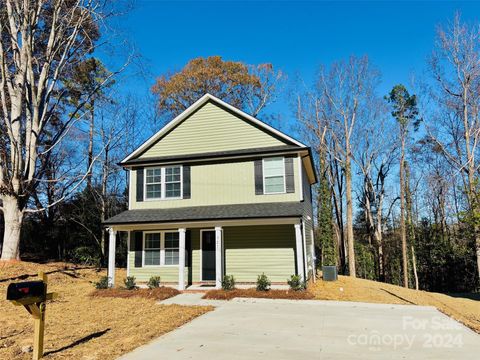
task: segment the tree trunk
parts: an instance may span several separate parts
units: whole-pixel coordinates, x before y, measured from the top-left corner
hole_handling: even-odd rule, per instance
[[[93,162],[93,154],[94,132],[94,103],[93,99],[90,103],[90,117],[89,140],[88,148],[87,161],[87,178],[86,176],[87,184],[87,188],[90,190],[92,186],[92,171],[91,167]]]
[[[3,243],[2,252],[0,260],[20,260],[20,253],[19,251],[20,237],[23,218],[23,213],[21,209],[19,209],[17,199],[10,196],[2,197],[3,205],[3,212],[5,225]]]
[[[348,259],[349,275],[356,278],[356,268],[355,259],[354,244],[353,221],[353,211],[352,190],[352,186],[351,163],[350,156],[348,153],[346,157],[345,168],[345,173],[346,195],[347,217],[346,219],[347,223],[347,235],[348,255]],[[347,154],[349,151],[347,149]]]
[[[416,259],[415,252],[413,244],[411,247],[412,256],[412,260],[413,270],[415,281],[415,289],[418,290],[419,290],[419,285],[417,269],[416,264]]]
[[[407,245],[406,235],[405,216],[405,196],[404,192],[405,188],[404,171],[405,163],[404,165],[405,157],[405,135],[401,125],[401,145],[400,168],[400,231],[401,235],[402,255],[402,260],[403,282],[404,287],[408,288],[409,284],[408,277],[408,268]]]
[[[404,163],[405,167],[405,183],[404,185],[405,189],[406,211],[406,218],[408,226],[408,240],[411,245],[412,259],[412,263],[414,275],[415,283],[415,289],[418,290],[419,288],[418,278],[416,264],[416,260],[414,248],[416,240],[415,231],[415,226],[413,222],[413,206],[412,195],[410,185],[410,169],[409,165],[406,160]]]

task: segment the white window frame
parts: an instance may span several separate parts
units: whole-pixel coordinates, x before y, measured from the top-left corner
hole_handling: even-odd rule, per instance
[[[164,231],[162,236],[163,236],[162,248],[163,252],[163,266],[170,267],[178,267],[180,264],[180,234],[178,230],[176,231]],[[178,247],[176,248],[170,248],[173,249],[178,249],[179,258],[177,264],[165,264],[165,259],[166,259],[165,255],[166,251],[165,242],[165,234],[168,233],[176,233],[178,236]]]
[[[172,229],[170,230],[160,230],[144,231],[143,234],[142,258],[142,267],[152,268],[167,267],[178,267],[180,264],[173,264],[165,265],[165,233],[178,233],[178,229]],[[146,235],[151,233],[160,234],[160,265],[145,265],[145,247]],[[179,257],[180,255],[180,248],[179,250]]]
[[[163,240],[162,237],[162,233],[158,231],[149,231],[147,232],[143,232],[143,236],[142,255],[142,267],[160,267],[162,263],[162,244]],[[150,265],[145,264],[145,260],[146,248],[145,244],[146,242],[146,235],[149,234],[159,234],[160,236],[160,246],[158,250],[160,251],[160,264],[158,265],[154,265],[148,264]]]
[[[262,174],[263,180],[262,178],[263,184],[263,194],[267,195],[284,194],[286,193],[286,178],[285,161],[285,157],[280,157],[276,156],[276,157],[263,158],[262,161]],[[265,160],[267,159],[282,159],[283,169],[284,188],[283,191],[277,192],[266,192],[266,181],[265,181],[267,177],[265,175]]]
[[[144,201],[148,201],[171,200],[176,200],[183,199],[183,165],[172,165],[168,166],[159,167],[161,166],[151,167],[145,167],[144,170],[144,185],[143,183],[144,191]],[[174,167],[180,167],[180,197],[166,197],[166,168],[171,168]],[[158,198],[147,198],[147,168],[148,170],[157,169],[161,169],[161,183],[160,181],[161,189],[161,196]],[[151,183],[154,184],[159,184],[157,183]]]

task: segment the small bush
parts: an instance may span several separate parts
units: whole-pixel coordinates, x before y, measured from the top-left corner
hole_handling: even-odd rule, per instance
[[[298,291],[302,291],[306,289],[306,282],[302,281],[300,276],[298,275],[291,275],[290,279],[288,281],[287,279],[288,286],[289,285],[291,290]]]
[[[222,289],[225,290],[229,291],[230,290],[234,290],[235,288],[235,279],[233,275],[226,275],[223,277],[222,284]]]
[[[94,283],[95,288],[98,289],[107,289],[108,287],[108,276],[102,276],[99,281]]]
[[[124,283],[127,290],[133,290],[137,288],[136,285],[136,278],[132,276],[128,276],[124,279]]]
[[[257,280],[257,284],[256,287],[257,291],[267,291],[270,289],[271,283],[271,282],[265,274],[263,272],[263,274],[258,276]]]
[[[160,280],[161,280],[160,276],[151,276],[147,284],[148,288],[150,289],[159,288],[160,286]]]

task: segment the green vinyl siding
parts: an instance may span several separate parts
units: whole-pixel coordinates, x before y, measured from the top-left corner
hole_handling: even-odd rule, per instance
[[[234,276],[237,282],[255,282],[258,275],[265,273],[272,282],[285,282],[291,275],[295,273],[295,234],[293,225],[271,225],[267,226],[254,226],[224,227],[224,234],[225,262],[225,274]]]
[[[248,123],[237,115],[225,110],[210,102],[208,102],[139,156],[139,158],[146,158],[162,156],[193,154],[212,152],[285,145],[287,143],[282,141],[249,123]]]
[[[157,266],[135,267],[134,261],[135,255],[135,251],[130,251],[128,260],[129,262],[129,276],[134,276],[138,282],[147,282],[151,276],[161,276],[161,282],[170,283],[178,283],[178,266]],[[188,268],[186,263],[185,274],[185,280],[189,282],[199,282],[199,270],[200,266],[199,261],[199,229],[190,229],[192,247],[192,268]]]
[[[307,265],[307,278],[313,276],[314,270],[314,258],[315,254],[312,250],[312,247],[314,240],[312,237],[313,223],[313,210],[311,198],[311,186],[306,175],[305,169],[302,164],[302,175],[304,199],[304,211],[303,218],[305,238],[306,261]]]
[[[285,283],[290,276],[295,273],[295,234],[293,225],[266,225],[262,226],[247,226],[223,227],[225,274],[234,275],[237,282],[255,282],[258,275],[265,273],[272,282],[280,282]],[[161,276],[161,282],[168,283],[178,283],[178,266],[150,267],[134,267],[134,251],[129,252],[129,276],[135,276],[138,282],[147,282],[151,276]],[[200,229],[190,229],[192,245],[192,267],[185,269],[185,281],[196,283],[200,281],[201,254],[200,247]]]
[[[181,207],[235,204],[270,202],[277,202],[300,201],[300,185],[298,173],[298,159],[296,156],[293,161],[295,192],[290,193],[255,195],[254,161],[231,162],[208,164],[191,165],[191,198],[187,199],[163,200],[152,200],[136,202],[136,184],[137,179],[135,171],[130,171],[129,197],[130,203],[130,209],[174,208]]]

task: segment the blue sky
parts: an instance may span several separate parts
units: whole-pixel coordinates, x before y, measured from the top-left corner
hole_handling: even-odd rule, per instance
[[[151,77],[145,81],[139,78],[128,78],[126,87],[140,93],[148,91],[156,76],[168,71],[178,70],[191,59],[199,56],[220,55],[225,59],[241,61],[252,64],[270,62],[293,78],[298,74],[308,83],[312,83],[319,65],[347,57],[352,54],[359,55],[367,54],[382,73],[380,92],[385,93],[396,83],[408,83],[412,74],[421,75],[425,68],[426,60],[432,49],[436,26],[452,19],[456,10],[460,11],[464,20],[475,20],[480,13],[480,2],[408,2],[375,2],[333,2],[315,1],[305,2],[271,1],[262,2],[250,1],[239,2],[231,1],[211,2],[163,1],[137,1],[136,8],[122,19],[123,30],[147,62]],[[269,110],[282,113],[284,119],[292,118],[293,114],[285,94]]]

